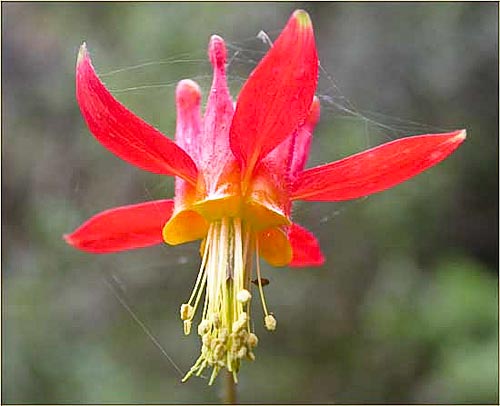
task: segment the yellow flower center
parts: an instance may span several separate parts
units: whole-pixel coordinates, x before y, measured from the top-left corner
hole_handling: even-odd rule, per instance
[[[201,355],[182,381],[186,381],[193,374],[199,376],[207,366],[213,368],[209,383],[212,384],[219,371],[224,368],[231,372],[236,383],[241,361],[245,359],[253,361],[255,357],[253,350],[259,341],[250,324],[250,312],[253,255],[255,254],[257,281],[265,315],[265,326],[270,330],[275,330],[277,320],[268,312],[263,293],[259,262],[257,234],[239,218],[223,217],[222,219],[211,222],[207,236],[202,245],[202,262],[192,294],[187,303],[183,304],[180,311],[185,334],[190,333],[196,311],[200,304],[204,292],[204,301],[201,321],[198,326],[197,331],[201,338],[202,344]]]

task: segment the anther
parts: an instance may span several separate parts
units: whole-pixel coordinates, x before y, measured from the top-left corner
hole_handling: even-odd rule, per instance
[[[246,342],[249,335],[248,331],[246,329],[242,329],[238,334],[238,338],[239,337],[245,342]]]
[[[247,313],[243,312],[244,313],[241,313],[237,321],[233,322],[232,327],[232,331],[234,332],[238,332],[244,328],[248,320],[248,318]]]
[[[232,327],[232,331],[235,332],[239,331],[240,327],[241,327],[241,323],[239,321],[235,321],[234,323],[233,321]]]
[[[252,297],[250,292],[248,290],[244,289],[238,292],[236,297],[239,302],[243,304],[246,304],[251,298]]]
[[[275,331],[277,322],[273,315],[270,315],[270,314],[266,316],[264,320],[266,329],[270,331]]]
[[[252,348],[256,347],[258,343],[258,338],[254,333],[250,333],[247,340],[247,345]]]
[[[222,344],[218,344],[215,348],[214,352],[214,356],[216,360],[218,360],[222,359],[223,355],[224,355],[225,349],[223,345]]]
[[[184,333],[185,335],[189,335],[191,330],[191,321],[189,320],[184,320]]]
[[[202,321],[198,326],[198,334],[201,336],[205,335],[210,329],[210,323],[207,319],[203,320]]]
[[[189,304],[182,304],[180,310],[180,315],[182,320],[188,320],[192,318],[194,311],[194,307]]]
[[[242,347],[238,350],[237,357],[240,359],[244,358],[247,354],[247,349],[246,347]]]
[[[219,315],[217,314],[213,314],[212,321],[215,328],[219,328],[221,323],[221,319]]]
[[[227,339],[228,335],[228,332],[226,328],[222,328],[219,333],[219,335],[218,339],[225,343]]]

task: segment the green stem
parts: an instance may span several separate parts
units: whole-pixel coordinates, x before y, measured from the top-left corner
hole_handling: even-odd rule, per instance
[[[226,372],[225,386],[224,391],[225,389],[224,398],[224,403],[227,404],[235,405],[236,403],[236,385],[234,381],[233,375],[231,372],[227,371]]]

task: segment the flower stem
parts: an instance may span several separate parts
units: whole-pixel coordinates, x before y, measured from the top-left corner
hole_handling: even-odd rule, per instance
[[[232,372],[226,371],[226,375],[224,393],[224,399],[223,399],[225,404],[230,404],[235,405],[236,403],[236,386]]]

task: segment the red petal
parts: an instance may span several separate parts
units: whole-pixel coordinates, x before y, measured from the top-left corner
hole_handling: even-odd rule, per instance
[[[176,95],[177,117],[175,138],[177,145],[189,154],[194,159],[198,161],[201,147],[200,139],[202,128],[202,123],[200,107],[201,101],[201,92],[197,83],[191,80],[187,79],[179,82],[176,89]]]
[[[232,151],[242,164],[248,177],[257,163],[303,123],[307,116],[318,81],[318,61],[311,21],[307,13],[301,10],[296,10],[273,46],[255,69],[243,87],[238,99],[230,133],[230,143]]]
[[[210,39],[208,50],[209,57],[213,68],[213,79],[211,89],[209,94],[205,111],[204,120],[203,135],[201,141],[202,150],[199,160],[205,180],[205,187],[208,194],[218,194],[218,190],[225,188],[224,181],[221,177],[224,171],[225,166],[231,161],[235,160],[234,156],[229,146],[229,130],[234,112],[233,102],[230,95],[227,83],[225,67],[227,55],[224,39],[214,34]]]
[[[295,131],[264,158],[263,158],[260,165],[266,165],[271,167],[275,176],[281,178],[281,183],[286,183],[291,179],[295,179],[297,174],[303,170],[307,160],[312,139],[313,130],[319,119],[320,109],[319,99],[314,95],[306,121]]]
[[[176,143],[199,162],[199,158],[201,155],[201,145],[200,140],[202,132],[202,122],[200,109],[201,93],[198,85],[193,80],[183,80],[178,83],[176,91],[177,118],[176,133]],[[172,217],[179,219],[178,214],[185,210],[189,210],[192,205],[196,202],[197,198],[196,187],[181,178],[175,177],[175,213]],[[188,223],[186,229],[189,234],[196,232],[198,227],[193,227],[193,220],[194,214],[190,214],[184,223]],[[182,227],[179,226],[176,221],[174,227],[173,226],[175,235],[185,235],[187,232],[181,232]],[[167,239],[171,243],[173,239],[171,237]],[[179,218],[185,218],[187,215],[183,215]],[[200,172],[202,171],[202,167],[200,167]]]
[[[457,148],[464,140],[466,136],[466,130],[459,130],[450,133],[423,135],[404,138],[390,142],[332,163],[309,169],[301,173],[292,188],[291,199],[296,200],[323,201],[342,201],[361,197],[387,189],[400,183],[418,174],[443,160]]]
[[[288,233],[288,237],[292,247],[292,260],[288,265],[292,267],[296,267],[319,266],[323,264],[325,260],[320,248],[318,241],[312,233],[304,228],[294,223],[289,228]]]
[[[302,171],[308,155],[314,127],[319,118],[319,100],[315,97],[310,107],[310,112],[304,124],[267,155],[257,166],[248,185],[246,192],[246,201],[250,210],[246,212],[265,228],[271,227],[283,224],[282,220],[290,216],[291,206],[289,195],[290,186],[297,174]]]
[[[319,99],[315,96],[311,105],[309,114],[305,123],[297,131],[294,142],[292,159],[290,165],[290,176],[294,179],[296,175],[303,171],[306,164],[309,153],[313,132],[316,125],[319,120],[320,112],[320,106]]]
[[[154,245],[163,242],[162,228],[173,212],[173,200],[160,200],[109,209],[90,218],[72,233],[63,236],[67,243],[78,249],[92,253],[108,253]]]
[[[189,155],[163,134],[128,110],[112,96],[97,76],[93,67],[84,43],[81,48],[78,57],[76,71],[76,96],[83,116],[91,132],[105,147],[122,159],[140,168],[154,173],[179,176],[194,184],[196,183],[197,169]]]

